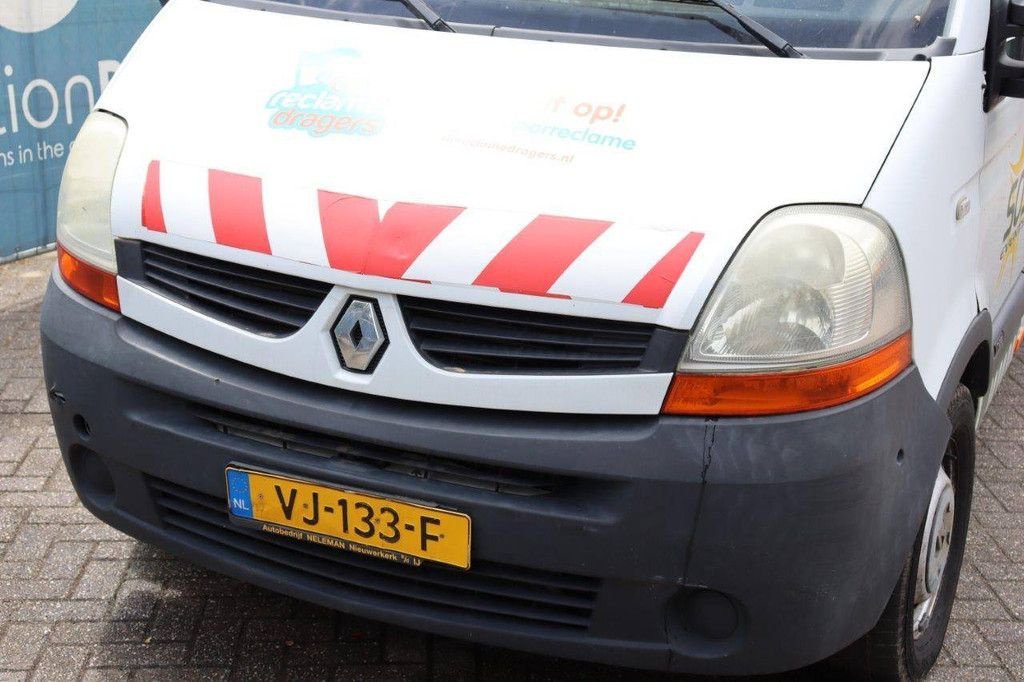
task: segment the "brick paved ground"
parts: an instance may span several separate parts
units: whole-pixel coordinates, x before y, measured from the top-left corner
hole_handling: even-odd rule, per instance
[[[39,360],[37,322],[40,299],[54,257],[47,255],[0,267],[0,682],[11,680],[196,678],[393,680],[648,679],[630,672],[470,646],[343,616],[221,577],[172,558],[100,524],[79,505],[63,469],[49,419]],[[1024,363],[1018,358],[983,429],[968,555],[944,653],[931,679],[1024,679]]]

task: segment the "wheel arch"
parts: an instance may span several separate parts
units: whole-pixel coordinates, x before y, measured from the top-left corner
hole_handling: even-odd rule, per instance
[[[952,359],[936,399],[939,405],[944,409],[948,408],[957,386],[962,383],[969,389],[977,405],[978,401],[989,392],[991,381],[992,359],[992,339],[993,327],[992,318],[988,310],[982,310],[971,322]]]

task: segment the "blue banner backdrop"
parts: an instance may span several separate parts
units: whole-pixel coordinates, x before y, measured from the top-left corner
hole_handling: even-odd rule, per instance
[[[0,262],[55,242],[55,215],[60,180],[71,142],[127,51],[160,8],[159,0],[0,0]]]

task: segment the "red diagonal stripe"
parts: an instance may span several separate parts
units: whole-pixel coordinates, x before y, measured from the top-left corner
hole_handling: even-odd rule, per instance
[[[460,208],[409,203],[395,203],[380,220],[378,201],[362,197],[320,191],[318,195],[322,228],[329,262],[333,268],[358,273],[394,278],[400,278],[431,241],[465,209]]]
[[[415,260],[439,233],[443,231],[464,209],[462,208],[397,202],[389,209],[374,236],[364,269],[365,274],[396,278],[401,278]]]
[[[475,280],[476,285],[494,287],[507,292],[539,295],[547,295],[548,290],[585,249],[613,223],[542,215],[531,222],[496,255]]]
[[[257,178],[215,170],[209,170],[209,184],[211,219],[216,240],[219,244],[236,248],[265,253],[271,253],[263,209],[262,190],[262,181]]]
[[[361,273],[365,264],[368,248],[379,221],[377,202],[367,198],[324,191],[319,191],[318,195],[321,223],[328,261],[332,268],[352,272]]]
[[[690,233],[675,246],[643,277],[624,299],[623,303],[639,305],[650,308],[662,308],[675,285],[678,281],[703,237],[701,233]]]
[[[163,214],[160,185],[160,162],[153,160],[148,168],[144,189],[141,218],[143,227],[153,231],[166,233],[166,227]]]

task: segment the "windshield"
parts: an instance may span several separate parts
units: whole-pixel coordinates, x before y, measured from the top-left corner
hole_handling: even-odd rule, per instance
[[[476,24],[509,28],[687,42],[754,45],[759,43],[725,12],[704,0],[433,0],[430,5],[450,23]],[[925,48],[943,34],[951,0],[733,0],[733,4],[744,14],[758,21],[799,48],[875,49]],[[275,0],[290,5],[407,17],[408,13],[401,3],[390,0]]]

